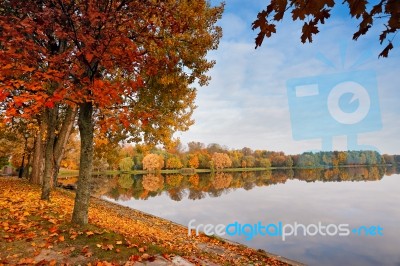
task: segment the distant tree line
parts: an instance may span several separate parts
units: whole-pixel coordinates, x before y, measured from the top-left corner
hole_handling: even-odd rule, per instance
[[[309,152],[293,155],[287,155],[282,151],[253,150],[247,147],[240,149],[233,149],[214,143],[207,145],[200,142],[189,142],[186,148],[178,139],[169,147],[161,148],[140,144],[134,145],[111,142],[104,139],[95,139],[94,150],[94,171],[117,170],[125,171],[138,170],[147,170],[152,171],[164,169],[180,169],[184,168],[207,169],[218,171],[229,168],[269,168],[273,167],[286,168],[331,168],[344,166],[377,165],[400,165],[400,155],[379,154],[375,151],[349,151]],[[62,167],[68,169],[79,169],[79,156],[80,148],[78,135],[74,133],[66,146],[65,154],[61,163]],[[0,156],[0,169],[7,164],[17,168],[20,164],[20,158],[22,154],[22,148],[17,145],[16,156]]]
[[[147,170],[152,171],[164,169],[180,169],[184,168],[203,169],[209,169],[217,171],[229,168],[269,168],[273,167],[286,168],[331,168],[344,166],[377,165],[400,165],[400,155],[390,155],[386,154],[382,155],[375,151],[352,151],[306,152],[301,154],[291,155],[287,155],[282,151],[254,150],[247,147],[240,149],[233,149],[214,143],[206,145],[200,142],[189,142],[186,148],[179,140],[174,142],[171,146],[164,148],[153,147],[141,144],[133,145],[128,144],[122,145],[110,143],[104,140],[95,140],[95,151],[94,166],[96,171],[113,170],[131,171],[132,170]],[[70,157],[67,151],[62,165],[68,169],[69,164],[79,169],[79,162],[72,162],[77,149],[70,149],[75,152]]]

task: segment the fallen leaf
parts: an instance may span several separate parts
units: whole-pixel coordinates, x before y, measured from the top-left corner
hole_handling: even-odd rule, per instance
[[[140,261],[141,260],[140,256],[136,255],[133,255],[129,257],[129,261],[133,262]]]
[[[83,255],[88,258],[92,257],[93,253],[89,251],[90,252],[87,252]]]
[[[50,233],[54,233],[58,231],[58,227],[54,226],[50,228],[49,231]]]

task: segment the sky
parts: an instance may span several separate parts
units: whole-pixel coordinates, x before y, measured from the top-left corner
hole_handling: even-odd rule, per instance
[[[195,123],[188,131],[176,134],[183,143],[198,141],[206,144],[217,143],[233,149],[250,148],[277,151],[293,154],[309,151],[333,150],[373,149],[382,153],[400,154],[400,103],[400,67],[398,63],[400,58],[399,35],[395,41],[395,49],[391,51],[389,58],[377,58],[384,46],[379,45],[378,37],[383,25],[375,25],[367,35],[360,37],[358,41],[352,41],[352,35],[357,29],[357,22],[348,16],[346,7],[339,1],[327,23],[320,27],[320,32],[314,39],[313,43],[302,44],[300,40],[302,22],[292,22],[289,15],[277,27],[278,33],[269,39],[265,39],[262,47],[255,49],[254,39],[258,31],[251,31],[251,24],[255,19],[258,12],[266,6],[268,1],[250,0],[245,1],[227,0],[222,18],[218,23],[223,28],[223,35],[218,49],[209,53],[208,58],[216,61],[216,65],[209,72],[211,80],[207,87],[199,87],[196,102],[197,108],[193,115]],[[219,1],[211,1],[212,5],[217,5]]]

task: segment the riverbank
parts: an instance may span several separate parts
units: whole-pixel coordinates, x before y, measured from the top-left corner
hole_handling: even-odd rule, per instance
[[[336,169],[332,166],[326,167],[327,166],[311,167],[298,167],[295,166],[291,167],[270,167],[266,168],[262,167],[244,168],[224,168],[218,172],[249,172],[260,171],[283,170],[287,170],[322,169]],[[156,173],[165,174],[186,174],[184,175],[199,173],[208,173],[217,172],[216,170],[208,169],[194,169],[188,168],[186,169],[166,169],[160,170]],[[122,174],[139,175],[153,173],[155,172],[144,170],[121,171],[115,170],[106,170],[108,171],[94,172],[93,171],[93,175],[115,175]],[[353,168],[370,167],[398,167],[398,165],[384,164],[378,164],[368,165],[338,165],[337,169]],[[60,169],[59,177],[74,176],[79,176],[79,170]]]
[[[0,254],[0,264],[29,264],[42,263],[41,265],[69,264],[94,265],[267,265],[300,265],[295,262],[241,245],[224,240],[203,235],[197,236],[188,236],[187,228],[169,221],[92,197],[89,213],[89,225],[81,227],[70,224],[73,205],[74,193],[58,189],[52,191],[51,202],[40,201],[40,187],[15,178],[0,178]]]

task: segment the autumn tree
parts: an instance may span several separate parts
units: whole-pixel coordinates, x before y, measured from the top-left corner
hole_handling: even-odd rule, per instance
[[[199,158],[197,154],[189,154],[189,158],[188,163],[191,168],[197,169],[199,166]]]
[[[188,145],[189,153],[194,153],[199,151],[205,149],[205,144],[200,142],[199,142],[192,141],[187,144]]]
[[[73,132],[66,145],[64,155],[61,162],[61,167],[74,170],[78,170],[79,168],[79,163],[80,145],[80,141],[77,133]]]
[[[134,163],[131,157],[126,157],[122,159],[119,163],[119,169],[122,171],[131,171],[134,164]]]
[[[17,122],[10,124],[4,123],[0,123],[0,157],[5,164],[11,163],[11,165],[18,169],[22,163],[22,157],[31,157],[32,143],[32,139],[30,136],[34,133],[35,129],[29,124],[25,121],[21,120]],[[25,169],[30,167],[30,160],[25,160],[24,165]],[[26,169],[23,173],[27,173]],[[25,137],[27,134],[28,138]]]
[[[41,1],[6,0],[0,2],[0,103],[8,118],[18,116],[29,119],[34,115],[45,112],[48,126],[47,142],[54,142],[54,118],[59,105],[79,108],[78,123],[81,141],[80,170],[72,221],[79,224],[88,223],[89,183],[92,172],[94,131],[97,125],[102,132],[119,132],[131,141],[168,142],[175,131],[186,130],[193,122],[190,118],[194,107],[195,89],[190,85],[196,82],[200,85],[207,85],[208,78],[205,74],[215,63],[206,59],[207,51],[217,48],[221,32],[215,25],[222,12],[222,7],[210,7],[206,1],[148,1],[112,0],[88,1],[45,0]],[[46,156],[51,155],[50,149]]]
[[[220,153],[216,152],[212,155],[211,160],[215,169],[220,170],[229,167],[231,167],[232,163],[231,159],[229,157],[226,153]]]
[[[319,34],[319,26],[324,23],[330,18],[332,9],[338,1],[333,0],[311,1],[283,0],[272,0],[265,9],[258,13],[257,18],[252,25],[252,30],[256,29],[259,31],[255,40],[256,48],[261,46],[265,37],[270,38],[276,31],[276,23],[282,21],[285,14],[290,13],[293,21],[299,20],[304,22],[302,29],[301,42],[312,42],[313,35]],[[365,0],[345,0],[339,2],[347,5],[349,9],[349,13],[351,17],[360,21],[357,31],[353,35],[353,39],[357,40],[361,35],[365,35],[374,25],[383,25],[383,29],[379,37],[380,44],[385,43],[385,47],[379,55],[379,56],[387,57],[390,50],[394,48],[393,41],[400,27],[400,1],[396,0],[386,0],[376,1],[376,3],[371,5]]]
[[[149,154],[144,157],[142,162],[143,164],[143,169],[145,170],[152,171],[161,170],[164,166],[164,161],[163,157],[157,154]]]
[[[271,166],[271,161],[269,159],[265,158],[261,158],[259,161],[260,167],[266,168],[270,168]]]
[[[128,157],[121,152],[122,150],[119,144],[120,138],[113,138],[97,131],[95,131],[94,142],[94,155],[93,160],[94,164],[99,166],[102,164],[106,164],[110,169],[117,170],[119,166],[119,162],[125,157]]]
[[[255,166],[255,157],[251,155],[246,155],[248,156],[243,156],[242,160],[241,165],[243,168],[248,168],[246,167],[250,168]]]
[[[179,157],[175,156],[170,156],[166,161],[166,168],[169,169],[179,169],[183,167],[183,165]]]

